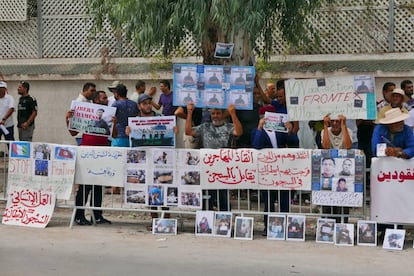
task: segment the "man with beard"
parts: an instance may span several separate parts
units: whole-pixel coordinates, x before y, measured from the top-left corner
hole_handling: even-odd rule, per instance
[[[33,96],[29,95],[29,91],[30,87],[29,83],[25,81],[21,81],[19,84],[17,89],[20,96],[18,106],[18,114],[17,112],[19,139],[21,141],[32,141],[33,134],[35,126],[34,122],[37,115],[38,108],[36,99]]]
[[[201,148],[219,149],[220,148],[228,148],[230,143],[228,143],[234,139],[231,138],[237,138],[241,136],[243,132],[242,126],[236,114],[235,105],[228,105],[228,112],[233,123],[227,123],[225,120],[225,111],[220,109],[210,109],[211,117],[211,122],[206,122],[192,128],[192,114],[194,110],[194,104],[187,104],[187,117],[185,125],[185,133],[192,136],[200,139]],[[207,190],[208,194],[211,195],[209,202],[209,209],[214,210],[220,208],[220,210],[228,210],[228,195],[227,190],[219,190],[219,206],[217,203],[217,190]]]

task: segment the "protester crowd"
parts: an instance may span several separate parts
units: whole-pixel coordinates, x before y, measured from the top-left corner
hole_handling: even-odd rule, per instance
[[[107,88],[109,93],[96,89],[96,84],[89,82],[85,83],[76,101],[110,106],[118,108],[112,121],[113,125],[112,137],[107,138],[89,133],[79,133],[70,131],[79,146],[106,146],[129,147],[128,117],[173,116],[185,120],[185,126],[183,140],[186,148],[253,148],[257,149],[270,148],[309,148],[332,149],[362,149],[366,156],[366,167],[370,167],[371,157],[377,156],[377,144],[387,144],[384,155],[407,159],[414,157],[414,114],[413,83],[409,80],[404,80],[398,89],[396,84],[389,82],[385,83],[382,89],[383,99],[377,102],[377,121],[347,119],[343,114],[333,118],[329,113],[319,121],[310,121],[306,123],[296,121],[284,122],[287,132],[268,131],[264,127],[266,121],[265,112],[271,112],[287,114],[285,81],[267,82],[264,90],[257,75],[254,81],[253,110],[236,110],[235,105],[228,105],[227,110],[200,108],[195,108],[189,97],[186,101],[187,106],[174,106],[171,84],[168,80],[161,80],[159,84],[160,95],[158,101],[153,101],[158,89],[152,87],[146,92],[145,81],[139,80],[136,84],[135,91],[128,93],[128,88],[120,81],[115,81]],[[34,122],[37,114],[37,103],[35,98],[29,94],[30,84],[22,80],[17,88],[20,96],[17,110],[19,141],[31,141],[35,126]],[[7,140],[14,140],[14,124],[12,115],[16,108],[13,98],[8,94],[6,82],[0,80],[0,134]],[[289,190],[281,190],[279,196],[277,191],[262,191],[261,198],[263,199],[265,212],[275,212],[274,203],[279,199],[280,212],[289,212],[291,195]],[[208,210],[230,210],[229,190],[206,190],[209,200],[202,205]],[[77,185],[76,206],[83,206],[91,191],[91,206],[100,207],[102,202],[102,191],[100,186]],[[90,225],[91,221],[85,218],[84,209],[78,209],[74,221],[80,225]],[[99,210],[94,211],[95,223],[110,223]],[[66,115],[67,125],[74,112],[70,109]],[[338,210],[335,206],[333,213],[342,212],[346,214],[348,209]],[[298,136],[302,130],[314,134]],[[338,189],[343,189],[340,185],[338,181]],[[301,141],[298,137],[306,137]]]

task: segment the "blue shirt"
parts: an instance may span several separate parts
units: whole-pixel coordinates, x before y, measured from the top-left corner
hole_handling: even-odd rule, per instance
[[[410,158],[414,157],[414,139],[413,130],[409,126],[405,125],[402,131],[394,134],[394,135],[391,139],[391,135],[387,125],[380,124],[375,127],[372,138],[372,150],[373,156],[377,156],[377,144],[386,142],[381,138],[384,137],[390,141],[396,147],[402,148],[404,153]]]
[[[117,108],[115,116],[116,116],[116,120],[117,136],[116,138],[126,138],[128,137],[125,132],[126,127],[128,124],[128,117],[135,117],[139,114],[139,110],[136,102],[130,100],[126,100],[122,99],[124,100],[118,100],[114,102],[112,106]]]

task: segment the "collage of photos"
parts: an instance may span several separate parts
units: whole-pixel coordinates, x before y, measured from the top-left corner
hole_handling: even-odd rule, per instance
[[[360,150],[313,150],[312,155],[312,199],[314,204],[326,206],[337,206],[358,207],[362,207],[365,176],[365,165],[364,156]]]
[[[355,168],[354,164],[355,160],[350,158],[335,158],[327,157],[322,159],[321,164],[321,190],[326,190],[334,192],[354,192],[354,184]]]
[[[230,104],[234,104],[236,109],[245,110],[253,110],[253,93],[255,68],[251,66],[232,66],[210,65],[178,64],[174,64],[173,75],[174,93],[173,104],[176,106],[185,106],[192,102],[196,107],[207,108],[225,108]]]
[[[167,206],[179,206],[191,209],[202,209],[202,195],[200,181],[200,171],[199,167],[200,159],[200,152],[197,150],[191,150],[187,149],[177,150],[170,148],[129,148],[126,154],[125,189],[125,203],[132,205]]]

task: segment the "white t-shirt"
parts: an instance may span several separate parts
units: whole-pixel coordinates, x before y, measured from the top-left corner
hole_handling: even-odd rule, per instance
[[[15,101],[13,97],[8,94],[4,94],[6,95],[2,98],[0,98],[0,121],[5,116],[7,112],[10,108],[15,109]],[[4,125],[6,128],[14,125],[13,116],[9,116],[9,118],[5,121]]]
[[[334,135],[332,132],[332,130],[330,126],[328,129],[328,135],[330,142],[330,148],[333,149],[344,149],[343,144],[343,132],[341,131],[339,135]],[[352,136],[353,134],[351,129],[347,128],[349,136],[350,136],[351,142],[353,142],[352,140]],[[321,141],[323,144],[324,140],[323,141],[324,134],[324,130],[322,130],[321,133]]]

